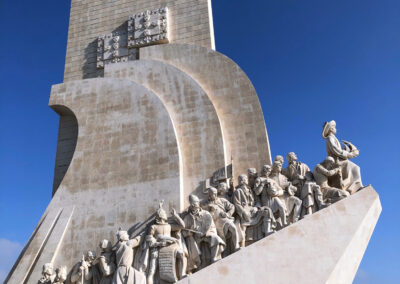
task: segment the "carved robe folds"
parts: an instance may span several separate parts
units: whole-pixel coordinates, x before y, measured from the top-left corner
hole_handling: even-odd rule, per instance
[[[271,224],[274,220],[273,214],[270,208],[266,207],[259,208],[255,207],[254,197],[253,193],[249,187],[245,185],[240,185],[242,186],[237,187],[234,193],[233,199],[236,211],[240,219],[240,238],[242,243],[242,247],[244,246],[243,241],[256,241],[264,237],[269,233],[266,228],[268,227],[267,223]]]
[[[214,261],[211,256],[213,251],[217,250],[216,255],[220,258],[225,246],[225,242],[218,236],[216,227],[210,213],[200,208],[198,210],[194,211],[189,210],[187,215],[184,217],[185,227],[187,229],[184,233],[189,254],[188,265],[188,271],[192,271],[206,266]]]
[[[362,186],[361,175],[359,166],[349,160],[351,158],[358,156],[358,150],[354,150],[354,152],[342,149],[340,143],[336,137],[336,136],[331,133],[326,139],[326,147],[328,156],[330,156],[334,158],[341,169],[341,176],[340,180],[336,179],[330,180],[330,184],[334,187],[340,188],[347,191],[352,194],[359,190]]]
[[[140,238],[136,238],[128,241],[118,242],[116,249],[116,255],[117,269],[114,275],[113,279],[112,284],[146,284],[146,278],[143,273],[138,271],[132,267],[134,256],[134,252],[133,248],[139,245]]]

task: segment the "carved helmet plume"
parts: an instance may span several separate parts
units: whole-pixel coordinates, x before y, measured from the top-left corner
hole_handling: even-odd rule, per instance
[[[157,214],[156,219],[158,220],[162,220],[166,221],[168,217],[167,218],[167,214],[166,212],[163,208],[163,206],[164,200],[161,200],[160,204],[159,202],[159,209],[157,210]]]

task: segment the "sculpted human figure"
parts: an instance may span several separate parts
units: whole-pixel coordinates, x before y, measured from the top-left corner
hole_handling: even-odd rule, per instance
[[[101,277],[100,284],[110,284],[112,283],[113,275],[116,269],[115,258],[114,252],[112,250],[112,245],[110,241],[105,239],[99,243],[99,247],[101,251],[101,255],[100,256],[96,261],[100,270],[101,274]]]
[[[96,256],[95,252],[91,251],[87,251],[85,255],[81,258],[83,259],[75,265],[72,270],[71,277],[71,281],[72,283],[83,284],[91,284],[93,278],[97,279],[99,276],[99,271],[98,271],[96,266],[92,265],[94,260],[95,260]]]
[[[238,178],[238,186],[235,191],[233,199],[237,215],[239,216],[241,231],[240,229],[241,239],[240,246],[244,247],[246,243],[256,241],[272,233],[275,222],[271,209],[267,207],[256,207],[254,193],[248,185],[248,179],[247,175],[240,175]]]
[[[178,271],[177,279],[181,279],[186,274],[186,262],[184,259],[185,255],[183,250],[179,245],[180,243],[178,239],[172,237],[171,232],[174,230],[179,230],[185,228],[185,223],[176,212],[173,208],[172,213],[172,217],[176,223],[172,224],[169,224],[167,215],[163,208],[162,209],[163,202],[161,202],[156,213],[155,222],[150,228],[148,235],[145,237],[150,249],[150,257],[149,268],[147,276],[147,284],[151,284],[155,283],[155,276],[157,269],[159,266],[159,253],[163,248],[170,247],[170,258],[176,258],[177,263],[177,267],[172,268],[171,273],[174,275],[170,278],[175,278],[175,271]],[[166,281],[169,279],[162,279],[163,275],[160,275],[162,281]],[[174,263],[173,259],[170,263]]]
[[[305,164],[298,161],[297,155],[293,152],[289,152],[286,157],[288,161],[288,165],[286,169],[285,170],[285,175],[293,185],[297,187],[298,191],[299,194],[303,185],[304,185],[306,173],[310,171],[309,167]]]
[[[326,139],[326,143],[327,155],[333,157],[335,161],[340,167],[341,170],[339,174],[339,180],[338,178],[330,180],[330,184],[335,187],[343,189],[347,191],[352,194],[359,190],[359,189],[363,187],[361,179],[360,167],[349,160],[359,155],[359,150],[351,143],[347,141],[343,141],[344,145],[344,148],[342,148],[340,143],[336,136],[336,122],[332,120],[329,122],[325,122],[322,133],[322,137]]]
[[[52,284],[53,280],[54,280],[53,269],[53,264],[51,263],[47,263],[43,265],[42,270],[42,277],[39,279],[38,284]]]
[[[302,201],[294,195],[297,190],[297,188],[290,183],[286,177],[282,173],[282,165],[279,161],[275,161],[272,166],[271,172],[269,176],[274,182],[271,187],[275,188],[276,196],[280,198],[284,203],[287,210],[287,216],[290,216],[293,212],[293,217],[291,221],[294,223],[298,221],[300,217]]]
[[[277,155],[276,157],[275,155],[274,162],[280,162],[282,165],[283,168],[284,162],[284,157],[281,155]],[[282,167],[281,172],[284,175],[286,175],[286,169],[283,169]]]
[[[230,202],[232,201],[232,192],[230,192],[228,184],[226,182],[222,182],[220,183],[219,183],[217,188],[218,190],[218,197],[220,197],[224,198]]]
[[[262,169],[261,176],[257,178],[255,184],[254,189],[254,193],[260,197],[261,206],[265,206],[270,208],[273,214],[278,213],[283,226],[287,226],[286,212],[286,208],[284,202],[278,197],[283,194],[283,189],[280,193],[278,188],[273,185],[274,181],[269,178],[269,175],[271,171],[271,166],[265,164]]]
[[[324,197],[328,202],[333,203],[346,197],[350,195],[348,191],[333,187],[329,185],[329,179],[336,175],[340,174],[340,166],[336,164],[334,158],[328,156],[324,161],[317,165],[314,169],[314,178],[316,182],[320,187]]]
[[[320,186],[314,181],[313,175],[310,171],[305,174],[305,179],[302,187],[300,192],[300,196],[299,196],[302,201],[302,205],[303,209],[301,214],[302,216],[311,214],[330,205],[330,203],[325,203],[324,201],[322,192]]]
[[[65,283],[65,282],[67,278],[67,270],[66,266],[64,266],[56,268],[55,278],[54,279],[53,284],[61,284]]]
[[[254,187],[255,180],[257,179],[258,175],[257,170],[254,168],[249,168],[248,171],[247,176],[248,174],[248,184],[251,189],[255,188]]]
[[[199,198],[195,195],[189,195],[189,201],[190,205],[187,213],[184,218],[185,228],[183,232],[189,252],[188,267],[188,271],[191,273],[220,259],[222,253],[225,248],[225,242],[218,236],[216,227],[211,214],[207,211],[201,208]]]
[[[233,216],[235,209],[234,205],[224,198],[218,197],[216,188],[210,187],[208,190],[208,198],[201,203],[202,208],[210,212],[213,218],[214,223],[215,223],[218,235],[223,239],[225,243],[230,245],[230,246],[234,251],[239,249],[239,238],[237,230],[234,222],[235,220]]]
[[[117,233],[117,237],[118,243],[114,247],[116,258],[116,263],[117,268],[114,274],[112,284],[146,284],[146,278],[144,273],[140,272],[132,267],[134,256],[134,248],[139,246],[141,238],[140,236],[133,239],[129,239],[128,231],[119,230]]]
[[[312,173],[307,165],[298,161],[297,155],[293,152],[287,153],[288,166],[285,171],[285,174],[288,179],[297,189],[297,195],[302,201],[302,205],[303,209],[301,213],[302,217],[304,215],[311,214],[319,209],[325,208],[328,205],[323,202],[323,196],[319,186],[314,182]]]

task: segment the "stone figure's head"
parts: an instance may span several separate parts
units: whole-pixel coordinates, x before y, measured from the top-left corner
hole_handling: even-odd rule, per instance
[[[104,240],[100,241],[99,246],[101,250],[102,251],[107,252],[111,251],[112,247],[112,245],[110,241],[106,239],[102,239]]]
[[[64,282],[67,278],[67,267],[65,266],[61,266],[63,267],[58,267],[55,272],[56,272],[55,282]]]
[[[164,201],[162,200],[159,204],[159,209],[157,210],[156,217],[156,222],[161,223],[162,223],[166,222],[168,218],[167,215],[166,211],[163,209],[163,205]]]
[[[198,197],[196,195],[192,194],[189,197],[189,201],[190,205],[189,209],[192,211],[197,211],[200,207],[200,201]]]
[[[208,197],[210,201],[213,201],[217,199],[218,190],[217,189],[213,187],[209,187],[208,190]]]
[[[322,137],[325,138],[327,138],[331,133],[335,135],[337,131],[336,128],[336,122],[333,120],[329,122],[325,122],[323,125]]]
[[[312,172],[310,171],[308,171],[307,173],[306,171],[305,178],[307,181],[314,181],[314,177]]]
[[[94,251],[90,251],[90,250],[86,252],[85,257],[85,261],[89,262],[90,263],[95,260],[96,256],[96,253]]]
[[[247,175],[241,174],[243,175],[239,175],[238,180],[238,184],[241,185],[248,185],[248,179]]]
[[[271,171],[271,166],[269,165],[264,165],[262,168],[262,176],[267,177],[268,177]]]
[[[228,191],[228,187],[227,183],[223,182],[222,182],[218,184],[218,193],[220,196],[224,196]]]
[[[297,159],[297,155],[293,152],[289,152],[286,157],[289,163],[294,162],[296,162],[298,158]]]
[[[283,156],[279,155],[277,155],[274,160],[274,162],[279,162],[283,165],[284,164],[284,160]]]
[[[274,161],[273,165],[272,166],[271,172],[276,173],[280,173],[282,170],[282,163],[279,161]]]
[[[117,233],[117,237],[118,241],[122,242],[127,241],[129,240],[129,236],[128,232],[123,230],[119,229]]]
[[[51,263],[47,263],[43,265],[42,270],[42,275],[45,276],[51,276],[53,273],[53,264]]]
[[[330,156],[329,156],[325,158],[324,163],[327,168],[330,169],[334,168],[335,162],[334,158]]]
[[[248,177],[251,178],[257,178],[257,170],[254,168],[249,168],[248,171]]]

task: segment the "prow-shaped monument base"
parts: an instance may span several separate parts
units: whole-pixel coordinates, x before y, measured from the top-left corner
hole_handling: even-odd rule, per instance
[[[355,194],[307,217],[241,250],[178,282],[182,284],[190,284],[215,283],[222,284],[249,283],[253,284],[262,283],[305,283],[309,284],[316,283],[352,283],[382,209],[379,197],[375,190],[370,185]]]

